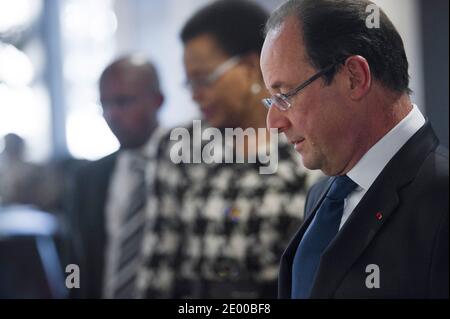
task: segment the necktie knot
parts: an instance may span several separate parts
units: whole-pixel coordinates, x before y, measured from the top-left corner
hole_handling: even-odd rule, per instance
[[[342,200],[346,198],[357,186],[357,184],[350,179],[347,175],[343,175],[335,178],[331,187],[327,195],[328,198],[332,200]]]

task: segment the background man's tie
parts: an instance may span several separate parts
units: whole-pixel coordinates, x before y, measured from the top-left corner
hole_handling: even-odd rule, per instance
[[[115,273],[114,298],[126,299],[135,298],[136,288],[136,278],[139,265],[142,241],[144,230],[146,201],[147,197],[145,175],[145,160],[139,158],[131,162],[131,169],[136,175],[136,183],[131,195],[127,211],[125,212],[120,230],[120,248],[119,259]]]
[[[292,269],[292,284],[291,297],[304,299],[309,297],[321,256],[338,232],[343,212],[344,204],[344,200],[358,185],[345,175],[336,177],[326,196],[318,210],[315,217],[305,233],[297,249],[294,259]]]

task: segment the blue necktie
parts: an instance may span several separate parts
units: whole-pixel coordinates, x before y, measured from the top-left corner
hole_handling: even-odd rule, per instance
[[[334,181],[308,229],[305,233],[297,249],[292,266],[292,284],[291,297],[297,299],[304,299],[309,297],[319,263],[322,254],[336,235],[339,229],[344,207],[344,199],[358,186],[348,176],[344,175],[335,178]]]

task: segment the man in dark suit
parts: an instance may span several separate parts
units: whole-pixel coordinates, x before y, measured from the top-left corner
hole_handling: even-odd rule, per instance
[[[120,143],[119,151],[84,166],[78,171],[74,185],[71,209],[71,224],[74,250],[77,257],[76,261],[80,266],[80,289],[72,295],[84,298],[133,298],[133,288],[124,287],[123,284],[131,286],[131,278],[117,279],[122,264],[126,266],[127,273],[131,274],[136,271],[135,266],[131,267],[129,263],[135,256],[130,255],[122,258],[121,247],[127,247],[127,253],[134,250],[128,242],[123,242],[123,228],[126,223],[124,218],[127,213],[133,217],[134,229],[125,231],[133,234],[132,242],[140,236],[144,207],[135,196],[142,188],[140,180],[145,178],[145,167],[150,150],[156,144],[157,112],[163,101],[163,97],[160,91],[158,77],[154,66],[142,57],[134,55],[124,57],[114,62],[105,69],[100,78],[100,96],[105,120]],[[139,178],[131,168],[140,162],[142,172]],[[121,290],[126,289],[126,293],[116,294],[118,287],[118,280],[123,281]],[[128,212],[134,204],[134,212]]]
[[[269,108],[267,125],[283,132],[301,155],[305,166],[310,169],[321,169],[330,178],[311,188],[306,202],[304,223],[290,243],[282,257],[279,276],[279,298],[449,298],[449,246],[448,151],[440,146],[431,126],[410,99],[408,64],[401,37],[385,14],[380,10],[378,27],[367,22],[367,8],[378,9],[370,1],[342,0],[291,0],[279,8],[270,18],[266,27],[267,34],[261,57],[261,67],[266,85],[273,95],[262,102]]]

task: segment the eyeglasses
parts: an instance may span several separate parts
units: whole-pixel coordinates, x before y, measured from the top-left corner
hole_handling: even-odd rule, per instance
[[[283,94],[284,93],[278,93],[274,95],[269,98],[266,98],[262,100],[263,105],[268,109],[269,109],[273,106],[282,111],[285,111],[290,108],[292,104],[291,105],[290,99],[297,94],[303,89],[316,80],[325,74],[330,71],[337,65],[345,62],[345,60],[330,65],[325,68],[321,70],[317,73],[291,91],[287,93]]]
[[[215,83],[219,78],[234,67],[240,62],[241,58],[240,56],[233,56],[218,66],[209,74],[205,76],[195,78],[186,80],[185,85],[188,89],[193,90],[208,87]]]

